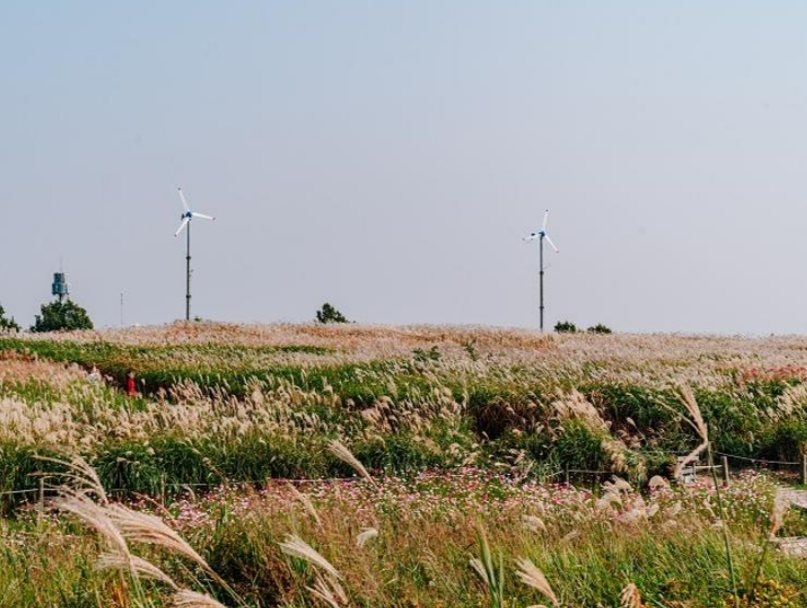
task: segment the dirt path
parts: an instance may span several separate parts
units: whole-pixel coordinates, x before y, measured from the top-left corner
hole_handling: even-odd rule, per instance
[[[777,491],[789,499],[792,506],[798,507],[803,509],[807,509],[807,491],[784,487]]]
[[[776,546],[783,552],[789,555],[801,557],[807,557],[807,537],[785,537],[776,539]],[[794,489],[795,488],[782,487],[777,491],[789,500],[791,506],[807,510],[807,491]]]

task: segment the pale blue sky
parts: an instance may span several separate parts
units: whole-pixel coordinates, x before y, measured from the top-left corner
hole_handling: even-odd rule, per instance
[[[127,322],[160,323],[183,316],[184,243],[173,237],[181,209],[174,188],[180,183],[197,209],[219,216],[216,224],[197,224],[194,233],[194,314],[233,321],[307,321],[326,299],[357,320],[383,323],[436,322],[537,325],[537,251],[519,240],[538,226],[544,207],[551,208],[550,229],[561,250],[547,271],[547,317],[638,331],[807,332],[807,35],[807,5],[794,2],[482,2],[469,0],[388,2],[34,2],[5,0],[0,6],[0,260],[0,303],[26,325],[49,295],[51,275],[63,257],[76,301],[86,306],[99,325],[117,325],[119,294],[125,290]]]

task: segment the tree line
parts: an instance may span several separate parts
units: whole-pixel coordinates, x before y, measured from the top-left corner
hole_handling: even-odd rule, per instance
[[[90,330],[94,328],[93,323],[85,309],[69,299],[42,304],[40,314],[36,315],[34,324],[28,329],[32,332],[44,332],[82,330]],[[347,323],[348,319],[338,310],[329,303],[325,303],[315,316],[317,322],[322,324],[339,323]],[[0,332],[5,331],[17,332],[22,330],[20,326],[13,317],[8,317],[4,308],[0,304]]]
[[[85,309],[72,301],[68,299],[63,301],[55,301],[41,305],[40,314],[35,315],[35,323],[28,329],[33,332],[69,331],[74,330],[90,330],[94,328],[93,323]],[[4,308],[0,304],[0,331],[20,331],[21,327],[13,317],[8,317]]]

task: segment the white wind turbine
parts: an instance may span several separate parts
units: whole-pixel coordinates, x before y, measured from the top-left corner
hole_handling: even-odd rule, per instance
[[[546,209],[543,220],[541,229],[538,233],[533,232],[522,240],[526,242],[539,241],[540,277],[539,283],[540,299],[540,330],[544,331],[544,274],[545,270],[543,258],[544,258],[544,241],[545,239],[557,254],[558,249],[547,233],[546,229],[548,217],[548,211]]]
[[[183,229],[186,229],[187,243],[186,266],[186,320],[190,320],[191,284],[191,270],[190,235],[191,219],[198,218],[208,220],[216,220],[211,216],[195,212],[191,210],[181,188],[177,187],[178,193],[183,206],[184,211],[181,217],[181,223],[174,236],[176,237],[181,233]]]

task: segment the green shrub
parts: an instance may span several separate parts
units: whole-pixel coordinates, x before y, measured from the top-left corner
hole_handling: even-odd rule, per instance
[[[348,319],[338,310],[329,303],[325,302],[321,309],[316,312],[316,318],[317,322],[322,324],[337,323],[349,323]]]
[[[594,431],[589,427],[577,421],[567,421],[562,425],[556,438],[553,443],[552,450],[554,458],[568,468],[593,471],[607,470],[611,467],[608,456],[603,449],[603,435]]]
[[[759,440],[761,445],[758,451],[762,458],[781,461],[798,462],[807,447],[807,420],[799,418],[788,418],[778,421],[766,429]]]
[[[41,314],[35,316],[35,324],[30,328],[32,332],[40,332],[82,330],[93,330],[93,324],[85,309],[70,300],[50,302],[41,306]]]
[[[0,331],[4,330],[8,331],[12,331],[16,332],[20,330],[20,326],[16,323],[13,317],[9,319],[4,315],[6,314],[4,308],[0,304]]]
[[[403,434],[397,434],[381,439],[375,439],[353,446],[354,455],[366,466],[371,469],[381,469],[397,474],[402,474],[414,472],[427,468],[438,467],[444,465],[442,454],[437,446],[431,446],[421,439]],[[342,475],[352,476],[352,471],[344,466]]]
[[[569,321],[563,321],[557,323],[554,328],[555,332],[560,333],[576,333],[578,330],[577,326],[573,323]]]
[[[612,330],[604,324],[599,323],[592,326],[587,329],[587,332],[591,334],[600,334],[604,335],[612,333]]]

